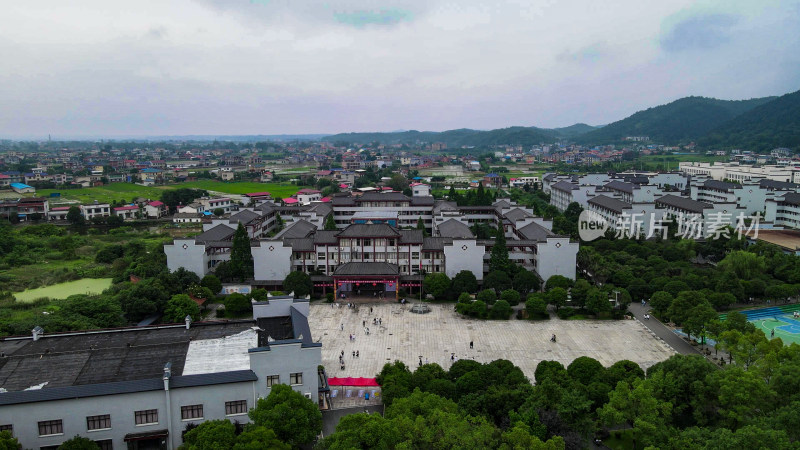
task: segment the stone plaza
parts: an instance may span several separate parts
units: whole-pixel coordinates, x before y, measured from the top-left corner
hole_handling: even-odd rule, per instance
[[[637,320],[604,321],[586,320],[560,320],[554,316],[551,320],[534,322],[512,318],[507,321],[478,320],[464,317],[455,312],[453,304],[429,304],[430,312],[423,314],[411,313],[409,304],[389,303],[361,304],[356,308],[348,308],[346,304],[323,304],[311,305],[309,321],[313,339],[323,344],[322,361],[330,377],[375,377],[385,363],[399,360],[414,368],[421,362],[437,363],[447,370],[455,359],[471,359],[484,363],[499,359],[507,359],[522,369],[526,376],[533,380],[536,366],[541,360],[557,360],[566,366],[579,356],[588,356],[596,359],[607,367],[619,360],[627,359],[637,363],[644,369],[673,355],[674,350],[654,335]],[[343,350],[345,369],[341,370],[339,357]],[[381,318],[381,325],[373,324],[373,319]],[[553,333],[558,337],[556,342],[549,341]],[[357,350],[359,357],[352,356]],[[472,341],[475,348],[469,349]]]

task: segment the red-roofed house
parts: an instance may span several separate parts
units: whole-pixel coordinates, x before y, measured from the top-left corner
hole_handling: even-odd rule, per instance
[[[139,211],[139,206],[131,205],[133,206],[129,206],[117,207],[113,208],[113,214],[121,217],[126,220],[135,219]]]
[[[268,192],[257,192],[253,193],[246,193],[242,198],[242,200],[245,205],[256,204],[264,201],[271,200],[271,194]]]
[[[318,201],[322,198],[321,191],[315,189],[311,189],[305,188],[307,189],[302,189],[297,192],[296,197],[299,202],[303,204],[307,204],[314,201]]]
[[[65,220],[68,212],[71,206],[62,206],[60,207],[55,207],[51,208],[48,212],[48,220]]]
[[[159,218],[166,214],[167,208],[163,202],[159,201],[152,201],[145,205],[144,212],[147,218]]]
[[[282,200],[285,205],[296,205],[300,202],[295,198],[289,197],[287,198],[285,198]]]

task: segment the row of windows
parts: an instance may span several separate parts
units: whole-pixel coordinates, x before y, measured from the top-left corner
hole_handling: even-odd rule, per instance
[[[38,430],[39,436],[47,436],[63,434],[63,420],[61,419],[38,421]],[[111,429],[111,418],[109,414],[89,416],[86,417],[87,431],[94,431]],[[149,425],[158,423],[158,409],[134,411],[134,421],[136,425]],[[181,406],[181,420],[203,419],[203,404]],[[247,413],[247,400],[238,400],[236,401],[225,402],[225,415],[231,415],[243,414]],[[291,380],[292,384],[302,384],[302,373],[298,374],[291,374]],[[4,425],[0,425],[0,431],[11,431],[13,434],[13,425],[8,424]]]
[[[303,385],[303,372],[297,373],[290,373],[290,385]],[[271,387],[275,385],[280,384],[280,375],[271,375],[266,377],[266,386]]]

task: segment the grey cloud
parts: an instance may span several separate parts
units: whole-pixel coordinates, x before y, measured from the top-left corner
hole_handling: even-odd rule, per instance
[[[660,44],[663,49],[670,52],[676,52],[699,49],[704,50],[716,48],[728,42],[731,37],[731,28],[739,22],[739,16],[727,14],[714,14],[688,18],[675,24],[668,33],[661,38]]]

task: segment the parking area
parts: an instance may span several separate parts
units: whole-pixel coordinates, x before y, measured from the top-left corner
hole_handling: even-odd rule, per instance
[[[557,360],[566,366],[578,356],[591,356],[607,367],[619,360],[626,359],[636,362],[644,369],[671,356],[675,352],[636,320],[608,321],[564,321],[554,318],[548,321],[532,322],[513,319],[506,321],[488,321],[463,318],[454,312],[452,304],[431,304],[429,314],[410,313],[410,306],[396,303],[362,304],[355,308],[325,304],[312,304],[309,322],[314,340],[323,343],[322,358],[329,376],[344,377],[374,377],[385,363],[399,359],[413,368],[421,362],[436,362],[447,370],[454,360],[466,358],[486,363],[496,359],[506,359],[519,366],[532,381],[537,363],[543,360]],[[338,359],[344,351],[344,370]],[[553,333],[558,337],[556,342],[549,341]],[[380,318],[380,324],[372,323]]]

